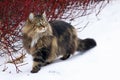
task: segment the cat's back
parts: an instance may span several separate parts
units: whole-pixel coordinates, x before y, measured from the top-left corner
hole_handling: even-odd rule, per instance
[[[66,22],[58,20],[54,20],[56,21],[51,21],[49,22],[52,28],[53,32],[54,35],[58,36],[58,37],[63,35],[66,34],[74,33],[74,27],[70,24]],[[69,36],[70,36],[70,35],[69,34]]]

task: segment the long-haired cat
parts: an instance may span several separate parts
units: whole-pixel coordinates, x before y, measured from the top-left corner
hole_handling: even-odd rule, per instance
[[[96,43],[94,39],[92,39],[88,38],[83,40],[78,38],[76,32],[75,28],[73,26],[66,22],[58,20],[48,22],[46,18],[46,16],[44,12],[42,15],[35,15],[32,13],[31,12],[27,20],[26,21],[25,25],[22,30],[23,36],[23,43],[24,47],[27,51],[28,53],[32,55],[33,59],[33,66],[31,72],[34,73],[38,72],[41,68],[43,66],[54,61],[57,57],[62,56],[60,59],[63,60],[65,60],[70,57],[70,55],[75,53],[75,51],[81,51],[83,52],[88,50],[96,46]]]

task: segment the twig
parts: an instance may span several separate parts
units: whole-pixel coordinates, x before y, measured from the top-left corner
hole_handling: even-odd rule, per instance
[[[25,63],[23,64],[16,66],[18,67],[23,66],[28,64],[29,63]]]
[[[23,63],[23,59],[24,59],[26,54],[23,54],[23,52],[21,56],[10,61],[7,61],[7,63],[14,63],[15,61],[16,64]]]
[[[2,71],[4,72],[9,68],[5,66],[3,70]]]
[[[76,29],[80,29],[82,30],[78,31],[79,32],[83,31],[87,26],[89,23],[88,21],[85,26],[82,28],[78,28]]]

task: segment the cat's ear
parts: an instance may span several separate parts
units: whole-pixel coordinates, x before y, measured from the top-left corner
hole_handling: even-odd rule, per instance
[[[34,13],[30,13],[28,19],[28,20],[32,22],[34,19]]]
[[[45,10],[42,15],[42,16],[46,21],[47,19]]]

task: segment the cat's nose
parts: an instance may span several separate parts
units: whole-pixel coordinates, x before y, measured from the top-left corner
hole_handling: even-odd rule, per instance
[[[40,23],[35,24],[38,26],[40,26]]]

